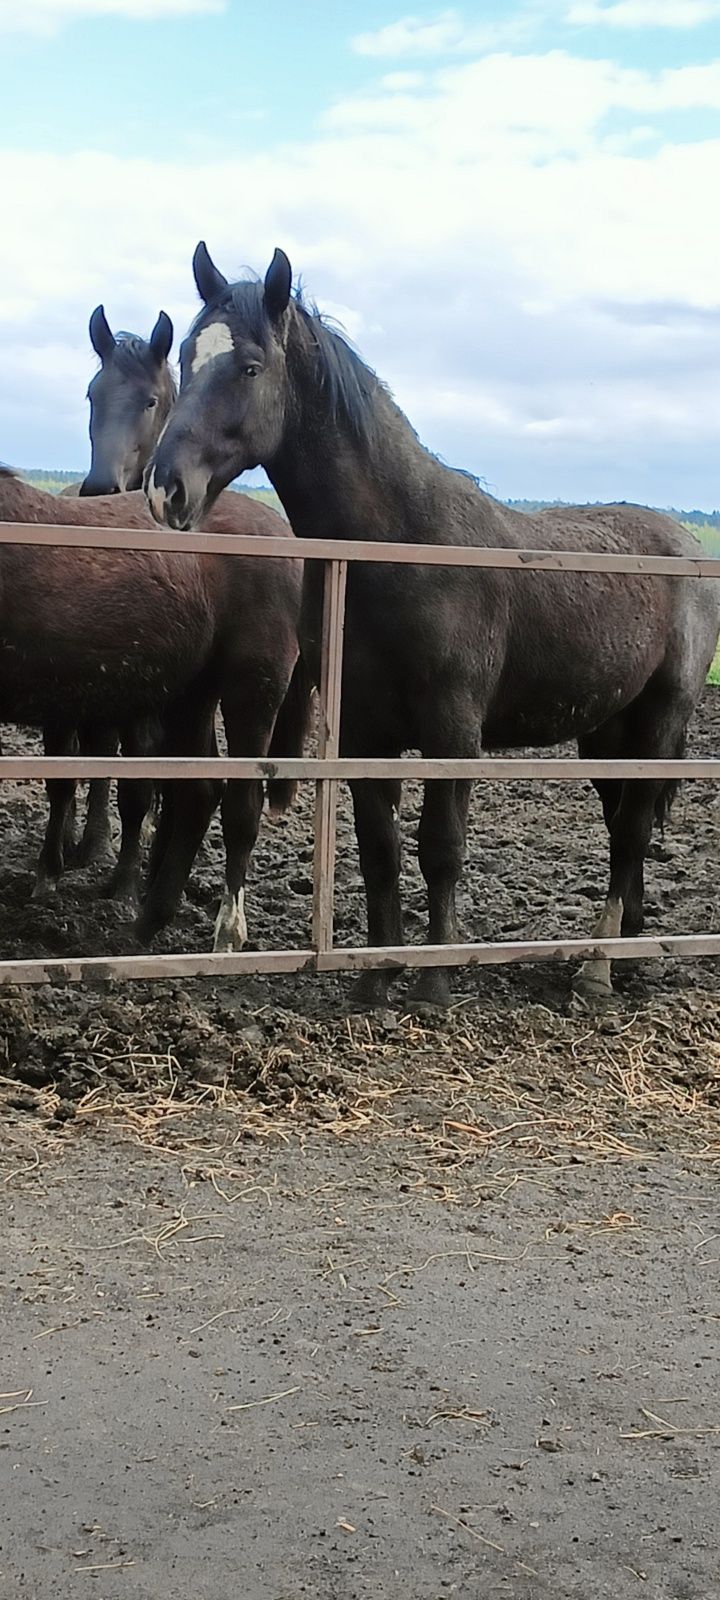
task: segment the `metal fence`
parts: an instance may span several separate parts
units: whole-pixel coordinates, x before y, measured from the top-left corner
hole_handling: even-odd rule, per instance
[[[351,760],[339,757],[344,618],[348,562],[500,568],[527,572],[562,571],[720,578],[720,559],[606,555],[602,553],[478,548],[225,535],[0,523],[0,543],[161,552],[200,553],[322,561],[325,566],[318,757],[304,759],[0,757],[0,779],[155,777],[161,779],[286,777],[314,781],[316,787],[312,935],[310,948],[222,954],[137,955],[0,961],[0,984],[58,983],[112,978],[143,979],[266,973],[327,972],[377,968],[399,970],[403,967],[481,965],[597,957],[624,959],[667,956],[699,957],[720,955],[720,934],[670,935],[661,937],[603,938],[369,948],[336,947],[333,937],[337,784],[348,778],[462,778],[508,782],[520,779],[549,779],[564,782],[606,777],[627,778],[659,777],[704,780],[720,778],[720,760],[582,760],[559,758],[522,758]]]

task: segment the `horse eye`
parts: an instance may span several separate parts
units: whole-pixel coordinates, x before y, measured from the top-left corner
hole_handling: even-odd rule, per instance
[[[157,406],[157,397],[154,396],[149,398],[146,404],[146,410],[150,410]]]
[[[253,365],[248,365],[243,370],[243,375],[251,378],[257,376],[259,370],[257,366]]]

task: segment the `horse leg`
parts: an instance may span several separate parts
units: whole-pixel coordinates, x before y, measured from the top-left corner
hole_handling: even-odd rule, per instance
[[[214,929],[213,950],[220,953],[241,950],[247,939],[247,925],[245,913],[245,891],[248,866],[257,838],[263,806],[264,792],[262,780],[232,780],[225,785],[221,805],[222,824],[226,858],[226,882]],[[241,694],[236,690],[230,695],[224,694],[221,703],[228,753],[232,757],[250,753],[262,757],[268,752],[275,719],[276,702],[268,710],[267,689],[265,685],[262,695]],[[242,675],[247,687],[247,676]]]
[[[150,851],[145,880],[145,894],[150,890],[160,869],[168,847],[173,828],[175,787],[168,781],[161,784],[159,802],[156,792],[156,821],[153,835],[150,844]],[[164,754],[169,753],[163,749]]]
[[[75,853],[75,862],[79,867],[103,861],[112,856],[112,846],[109,809],[110,779],[92,779],[89,784],[87,813],[84,830]],[[80,736],[80,753],[95,757],[112,756],[117,754],[118,742],[116,731],[105,728],[91,727],[82,729]]]
[[[471,785],[468,780],[430,780],[426,781],[419,833],[419,863],[427,886],[429,914],[428,942],[433,945],[458,944],[456,889],[464,863],[468,813]],[[447,1008],[451,997],[449,971],[444,967],[422,968],[412,990],[412,1000]]]
[[[399,814],[401,794],[401,781],[361,779],[351,783],[355,828],[366,896],[368,943],[371,947],[403,945],[402,915],[399,890],[400,856]],[[369,968],[361,974],[354,987],[352,1001],[354,1009],[369,1010],[387,1005],[389,984],[394,973]]]
[[[74,837],[75,805],[75,781],[71,779],[47,779],[46,786],[50,808],[50,814],[43,844],[38,860],[32,898],[41,899],[55,892],[65,867],[66,851],[71,850]],[[47,726],[43,730],[44,753],[48,756],[74,755],[77,749],[76,733]]]
[[[643,924],[644,860],[650,840],[657,805],[665,785],[662,780],[631,780],[623,784],[622,797],[610,825],[610,884],[607,899],[593,933],[596,938],[614,938],[640,933]],[[612,994],[610,958],[599,957],[585,960],[573,984],[576,992],[589,997],[604,997]]]
[[[138,905],[140,898],[139,885],[144,823],[153,803],[155,791],[154,779],[121,779],[118,783],[118,805],[121,821],[121,845],[117,862],[104,887],[103,893],[106,897],[129,901],[133,905]],[[129,726],[123,733],[121,743],[122,755],[129,757],[150,754],[143,724]]]
[[[610,883],[607,899],[592,936],[605,938],[637,936],[643,928],[644,864],[654,822],[665,794],[672,793],[673,786],[663,779],[651,780],[605,780],[600,791],[610,838]],[[682,700],[668,703],[668,696],[651,683],[625,714],[583,744],[581,753],[596,756],[632,756],[651,759],[678,758],[684,750],[685,730],[691,708]],[[610,959],[601,957],[585,960],[576,977],[573,988],[586,997],[606,997],[612,994]]]
[[[173,919],[194,861],[222,792],[222,784],[215,780],[186,779],[173,781],[165,786],[162,811],[152,854],[150,881],[136,926],[137,938],[146,944]],[[210,753],[213,745],[216,698],[205,689],[197,691],[168,717],[166,729],[166,749],[168,754],[194,756]],[[168,801],[167,823],[165,808]]]

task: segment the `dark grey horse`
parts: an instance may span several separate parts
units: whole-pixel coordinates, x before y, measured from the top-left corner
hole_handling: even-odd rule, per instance
[[[574,738],[583,757],[678,758],[683,752],[688,721],[699,699],[719,631],[717,585],[685,578],[352,564],[348,583],[341,749],[346,756],[395,758],[412,748],[429,758],[474,757],[483,749],[551,746]],[[670,518],[633,505],[552,509],[530,516],[510,511],[481,492],[470,475],[448,469],[424,448],[383,384],[335,331],[291,292],[291,267],[278,250],[264,280],[229,285],[200,244],[193,259],[197,286],[205,305],[181,348],[181,393],[148,472],[147,493],[155,517],[180,530],[194,526],[222,489],[244,469],[264,465],[298,535],[418,543],[695,556],[698,542]],[[643,865],[655,818],[663,818],[675,786],[661,780],[597,782],[610,839],[610,884],[597,936],[637,935],[643,922]],[[398,781],[362,781],[352,785],[356,828],[367,898],[369,941],[376,946],[403,943],[399,892]],[[430,944],[457,941],[455,894],[464,856],[469,783],[433,780],[425,785],[418,854],[428,891]],[[300,641],[312,673],[318,672],[320,593],[318,564],[308,563]],[[416,997],[443,1004],[450,994],[446,969],[426,969],[416,985]],[[387,993],[388,973],[370,972],[359,981],[362,1002],[381,1003]],[[609,962],[586,962],[580,982],[590,990],[610,990]]]
[[[168,361],[173,338],[173,325],[166,313],[161,311],[149,341],[128,333],[113,334],[101,305],[91,315],[89,327],[91,342],[102,365],[87,389],[90,408],[91,469],[79,489],[80,495],[100,495],[133,490],[141,487],[144,471],[175,401],[177,389]]]

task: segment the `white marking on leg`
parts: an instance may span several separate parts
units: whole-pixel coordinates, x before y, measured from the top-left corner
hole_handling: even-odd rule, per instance
[[[140,836],[141,847],[145,848],[150,847],[154,839],[157,825],[157,819],[154,807],[152,805],[144,817],[141,827]]]
[[[224,952],[241,951],[247,940],[247,925],[244,908],[244,890],[240,889],[236,897],[226,886],[215,923],[213,946],[214,952]]]
[[[580,991],[587,990],[612,995],[611,966],[609,958],[602,957],[597,959],[590,958],[584,962],[577,975],[575,985]],[[608,897],[591,937],[601,939],[621,937],[623,906],[621,899]]]
[[[162,523],[164,519],[164,507],[167,496],[165,489],[156,485],[155,480],[155,469],[153,466],[147,485],[146,496],[152,513],[158,523]]]
[[[218,356],[232,353],[234,348],[231,331],[226,322],[216,321],[201,330],[196,339],[195,348],[191,366],[192,375],[196,375],[211,361],[215,360]]]

